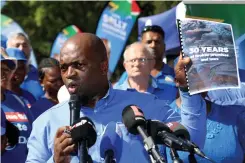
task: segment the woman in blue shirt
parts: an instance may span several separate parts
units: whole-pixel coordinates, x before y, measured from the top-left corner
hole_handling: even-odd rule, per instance
[[[45,93],[43,97],[41,97],[36,103],[35,102],[31,108],[34,118],[35,119],[45,111],[52,107],[53,106],[59,103],[57,97],[57,95],[58,91],[63,84],[60,71],[59,63],[56,59],[52,58],[44,58],[39,65],[39,70],[38,68],[39,74],[39,78],[40,82],[44,89]]]

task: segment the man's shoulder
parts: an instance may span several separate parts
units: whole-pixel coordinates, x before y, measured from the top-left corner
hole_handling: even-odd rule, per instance
[[[118,99],[119,100],[122,102],[122,101],[126,101],[136,103],[134,104],[141,103],[149,103],[155,101],[162,101],[158,99],[155,95],[146,93],[141,93],[136,90],[132,89],[126,90],[122,90],[114,89],[114,91],[116,95],[114,100]]]

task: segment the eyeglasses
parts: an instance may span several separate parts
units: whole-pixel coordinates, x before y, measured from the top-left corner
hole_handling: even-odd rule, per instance
[[[137,61],[142,64],[144,64],[148,61],[153,60],[152,58],[134,58],[136,59],[132,59],[125,62],[136,63],[136,61]]]
[[[160,33],[163,37],[164,39],[165,33],[161,27],[157,25],[153,25],[151,26],[145,26],[141,33],[142,34],[146,32],[150,31],[158,33]]]

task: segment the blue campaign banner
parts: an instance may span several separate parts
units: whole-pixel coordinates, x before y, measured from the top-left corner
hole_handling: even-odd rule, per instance
[[[160,14],[155,15],[146,17],[142,17],[138,19],[138,29],[139,41],[141,38],[141,33],[145,26],[146,25],[157,25],[162,27],[162,28],[165,32],[165,37],[166,51],[168,51],[172,49],[179,48],[180,46],[179,37],[176,24],[176,7],[173,8]]]
[[[97,26],[96,35],[101,38],[106,46],[109,58],[109,74],[111,75],[114,71],[126,43],[136,20],[140,12],[140,10],[136,2],[131,0],[132,1],[113,1],[108,3],[108,4],[102,13],[99,21]]]

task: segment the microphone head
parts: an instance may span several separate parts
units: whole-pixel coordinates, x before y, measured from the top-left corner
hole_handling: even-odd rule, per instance
[[[71,94],[70,99],[68,103],[69,103],[70,109],[73,109],[80,110],[80,108],[81,104],[79,100],[79,96],[75,94]]]
[[[101,140],[100,147],[100,154],[102,158],[105,158],[106,154],[106,153],[108,150],[112,150],[114,154],[114,158],[116,158],[116,160],[120,160],[122,149],[122,140],[118,134],[117,135],[116,128],[116,123],[114,122],[110,122],[106,127],[104,131],[104,133]]]
[[[190,140],[190,135],[187,129],[181,124],[177,122],[170,122],[166,124],[168,126],[175,136],[180,137],[184,139]]]
[[[139,126],[141,126],[145,127],[145,118],[143,113],[141,109],[139,109],[139,107],[135,105],[130,105],[126,107],[125,108],[122,113],[122,116],[123,122],[127,129],[129,133],[136,135],[139,134],[137,130],[138,125]]]
[[[74,94],[71,94],[69,102],[75,102],[79,101],[79,99],[78,95]]]
[[[158,134],[160,131],[165,131],[170,133],[172,132],[169,127],[162,122],[157,120],[147,120],[147,133],[151,136],[152,136],[153,139],[156,144],[164,144],[160,137],[159,138]]]
[[[87,140],[87,142],[88,148],[89,148],[95,144],[97,138],[97,134],[96,132],[94,123],[87,117],[83,117],[79,119],[72,125],[71,135],[72,139],[75,143],[83,142],[81,141]]]

